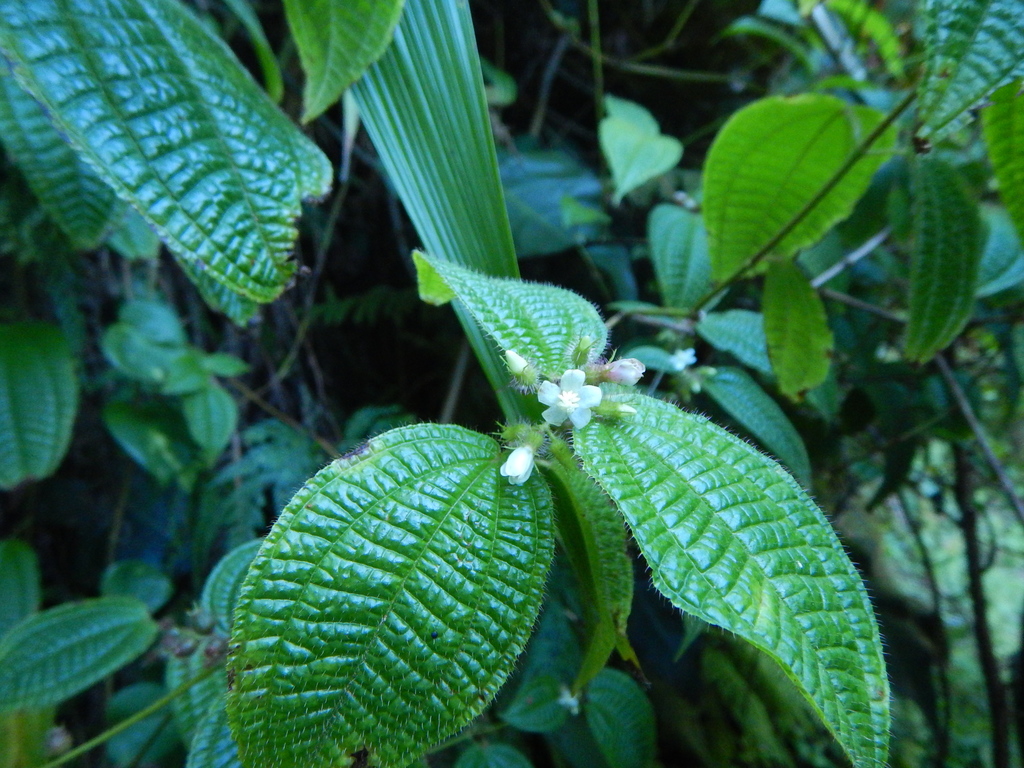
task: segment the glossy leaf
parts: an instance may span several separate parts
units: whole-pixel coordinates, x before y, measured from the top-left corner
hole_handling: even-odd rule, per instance
[[[454,768],[531,768],[531,763],[523,754],[510,745],[499,743],[482,743],[473,745],[462,754],[456,762]]]
[[[1020,0],[925,0],[921,5],[926,53],[925,74],[919,85],[919,116],[924,125],[920,134],[935,142],[966,123],[968,110],[994,91],[1024,73],[1024,29],[1020,24],[1024,6]]]
[[[0,49],[11,63],[18,82],[38,99],[60,132],[118,195],[135,207],[155,229],[194,279],[199,272],[237,296],[267,302],[279,296],[296,268],[289,258],[297,234],[293,223],[303,198],[325,195],[331,183],[331,169],[326,157],[273,105],[221,41],[178,0],[12,0],[0,6]]]
[[[1024,237],[1024,98],[1019,94],[1022,82],[1018,81],[998,90],[993,96],[991,105],[982,110],[982,122],[985,141],[994,174],[999,185],[999,194],[1016,227],[1019,236]]]
[[[224,630],[230,630],[233,618],[234,609],[243,580],[252,561],[262,543],[262,539],[256,539],[234,548],[221,559],[211,572],[204,585],[200,598],[200,606],[212,615]]]
[[[182,402],[183,412],[189,433],[194,441],[199,445],[208,464],[214,463],[229,442],[237,426],[238,416],[238,408],[233,398],[223,387],[211,382],[197,391],[185,396]]]
[[[888,685],[878,631],[864,587],[826,519],[789,475],[749,445],[700,417],[643,395],[619,392],[616,397],[639,411],[633,418],[613,422],[596,419],[575,433],[575,447],[587,471],[607,491],[624,515],[651,570],[655,586],[679,608],[755,644],[779,663],[842,745],[857,768],[879,768],[885,764],[889,726]]]
[[[73,358],[67,343],[59,328],[41,323],[0,324],[0,489],[9,489],[26,481],[42,479],[56,470],[68,448],[78,403],[78,382]]]
[[[704,379],[702,387],[723,409],[756,438],[759,443],[793,473],[805,487],[809,484],[811,475],[809,458],[802,439],[782,410],[744,370],[733,367],[716,367],[715,374]]]
[[[170,598],[173,593],[173,585],[170,580],[162,571],[146,562],[139,560],[121,560],[111,564],[104,572],[101,578],[101,594],[105,596],[119,596],[132,597],[145,604],[151,614],[159,610]]]
[[[432,745],[456,732],[483,710],[512,669],[539,611],[543,582],[552,557],[551,500],[537,473],[521,487],[510,483],[497,472],[505,454],[492,439],[455,426],[424,424],[400,428],[371,439],[361,452],[326,466],[299,491],[272,528],[245,580],[236,609],[229,666],[229,715],[244,763],[251,766],[320,768],[346,764],[355,756],[385,768],[405,766]]]
[[[402,11],[404,0],[356,0],[352,2],[338,3],[331,0],[284,0],[285,11],[306,77],[306,83],[303,94],[304,109],[303,122],[311,121],[340,99],[343,91],[359,78],[367,68],[383,54],[389,43]]]
[[[599,140],[602,151],[609,164],[615,188],[613,201],[617,206],[626,194],[652,179],[674,168],[682,158],[683,146],[677,139],[661,134],[658,124],[652,115],[640,105],[608,95],[604,101],[608,115],[599,123]]]
[[[654,710],[649,700],[634,680],[619,670],[605,669],[593,680],[587,691],[583,712],[590,730],[610,768],[647,768],[652,764],[655,753],[655,731]]]
[[[769,354],[780,392],[791,398],[798,399],[807,391],[821,384],[828,375],[833,347],[833,338],[822,301],[798,266],[789,262],[778,262],[770,265],[765,282],[763,304],[765,331]]]
[[[0,711],[57,704],[84,690],[135,659],[149,647],[157,634],[157,625],[150,617],[144,604],[132,598],[120,597],[104,597],[73,604],[65,604],[32,616],[19,624],[0,641],[0,690],[5,691],[0,703]]]
[[[982,205],[981,210],[982,222],[987,232],[980,257],[978,281],[974,296],[979,298],[989,296],[1024,283],[1024,251],[1013,222],[1004,208],[991,205]]]
[[[113,192],[69,146],[51,123],[38,103],[6,74],[0,74],[0,141],[20,170],[49,218],[57,225],[75,247],[82,250],[93,250],[124,214],[124,208]]]
[[[192,741],[185,768],[242,768],[242,764],[238,756],[238,749],[230,731],[225,704],[222,699],[212,703],[206,714],[199,723]]]
[[[0,638],[22,620],[38,611],[41,604],[41,578],[37,556],[31,546],[17,539],[0,540],[0,594],[4,595],[0,603]]]
[[[710,273],[711,269],[704,223],[700,216],[675,205],[661,204],[653,209],[648,219],[647,235],[650,247],[651,259],[663,301],[668,306],[684,309],[692,309],[711,289]]]
[[[919,157],[913,171],[913,195],[914,233],[910,285],[910,316],[904,352],[909,360],[920,362],[927,361],[952,341],[963,328],[972,313],[980,263],[980,220],[977,206],[954,168],[939,159]]]
[[[829,95],[804,95],[793,97],[768,97],[752,103],[732,116],[722,128],[711,147],[705,167],[703,207],[709,242],[713,278],[719,283],[742,271],[822,190],[854,153],[856,147],[882,122],[882,114],[870,108],[851,105]],[[770,252],[784,258],[817,241],[836,223],[846,218],[869,185],[872,176],[892,151],[897,134],[890,127],[873,146]]]
[[[768,354],[763,315],[749,310],[734,309],[721,312],[708,313],[697,325],[696,330],[698,335],[718,350],[728,352],[740,362],[762,373],[772,374],[772,367]]]
[[[501,350],[514,351],[536,366],[539,371],[550,378],[561,376],[569,368],[578,367],[572,360],[581,338],[588,337],[593,341],[587,358],[591,361],[601,355],[607,345],[607,329],[593,305],[573,292],[553,286],[485,276],[420,252],[415,252],[414,256],[421,298],[433,304],[443,304],[455,298],[462,302],[486,334],[491,337]]]

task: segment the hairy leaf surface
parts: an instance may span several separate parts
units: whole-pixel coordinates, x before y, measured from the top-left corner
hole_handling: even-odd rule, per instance
[[[225,555],[212,570],[204,585],[199,602],[200,606],[214,617],[222,628],[229,631],[231,627],[235,605],[245,575],[262,542],[261,538],[237,546]]]
[[[78,383],[72,356],[67,343],[58,327],[40,323],[0,324],[0,489],[9,489],[27,480],[37,480],[49,475],[56,469],[67,450],[77,409]]]
[[[955,169],[943,161],[928,157],[919,157],[914,167],[912,179],[913,191],[914,239],[910,283],[910,315],[904,352],[911,361],[922,362],[930,359],[954,339],[970,318],[978,279],[980,256],[980,219],[978,208]]]
[[[710,291],[710,264],[706,234],[703,221],[699,215],[675,205],[661,204],[653,209],[648,219],[647,231],[651,257],[660,291],[666,305],[683,309],[690,309]]]
[[[372,439],[360,453],[325,466],[291,501],[266,539],[244,582],[236,610],[229,667],[229,715],[244,763],[251,766],[321,768],[363,761],[386,768],[400,768],[470,721],[489,703],[525,644],[539,610],[542,588],[552,555],[551,500],[537,474],[523,486],[512,485],[498,473],[503,454],[494,440],[458,427],[423,424],[397,429]]]
[[[713,278],[720,283],[741,271],[792,219],[809,205],[853,154],[856,147],[882,122],[882,114],[873,109],[848,104],[828,95],[803,95],[795,97],[771,97],[759,100],[734,114],[720,131],[709,152],[704,175],[704,217],[708,232]],[[856,161],[844,176],[770,252],[786,257],[820,239],[834,224],[848,216],[868,185],[873,174],[891,153],[897,135],[891,127],[876,141],[870,151]]]
[[[75,247],[84,250],[94,249],[125,213],[125,208],[113,192],[69,146],[49,121],[39,104],[7,74],[0,74],[0,141],[19,168],[47,215],[63,232]]]
[[[195,280],[198,273],[235,295],[254,301],[270,301],[281,293],[295,269],[289,258],[296,236],[294,223],[302,199],[326,194],[331,182],[330,162],[266,97],[224,44],[179,1],[171,0],[13,0],[0,4],[0,51],[12,62],[16,80],[42,104],[60,132],[121,198],[131,203],[156,230]]]
[[[420,252],[414,252],[421,298],[433,304],[443,304],[455,298],[461,301],[484,331],[503,350],[513,351],[525,358],[550,379],[559,376],[568,368],[577,367],[572,358],[579,341],[588,336],[593,343],[588,356],[591,361],[597,358],[607,346],[607,328],[593,305],[573,292],[553,286],[486,276]]]
[[[781,468],[741,440],[697,416],[640,394],[620,393],[618,397],[639,411],[633,418],[614,422],[596,419],[575,433],[575,446],[588,473],[608,492],[625,516],[650,567],[655,585],[680,609],[735,633],[768,653],[794,681],[857,766],[880,768],[885,764],[889,727],[888,686],[877,627],[863,584],[827,521],[796,482]]]
[[[992,97],[992,104],[982,111],[982,122],[985,140],[994,174],[999,185],[999,194],[1017,229],[1018,234],[1024,239],[1024,97],[1020,96],[1021,80],[998,90]]]
[[[231,734],[224,699],[219,699],[212,704],[197,726],[189,752],[185,768],[241,768],[242,764],[238,756],[238,748]]]
[[[19,624],[0,641],[0,689],[5,693],[0,702],[0,711],[57,704],[84,690],[133,660],[146,650],[156,636],[158,626],[149,616],[146,605],[136,599],[124,597],[103,597],[72,604],[65,604],[30,617]]]
[[[926,72],[919,85],[919,115],[924,125],[920,135],[937,141],[965,124],[967,111],[998,88],[1024,73],[1024,28],[1021,24],[1024,8],[1023,0],[925,0],[921,5],[924,24],[924,39],[926,51]]]

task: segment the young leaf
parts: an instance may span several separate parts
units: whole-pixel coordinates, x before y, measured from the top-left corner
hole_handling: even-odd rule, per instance
[[[0,594],[4,595],[0,603],[0,638],[22,620],[38,611],[41,603],[41,578],[39,570],[38,560],[33,549],[26,543],[16,539],[0,540]]]
[[[1024,238],[1024,97],[1020,96],[1021,81],[1017,81],[993,93],[991,105],[982,110],[982,123],[985,141],[995,177],[999,185],[999,194],[1017,229],[1019,235]]]
[[[588,689],[583,710],[589,728],[610,768],[647,768],[652,764],[655,754],[655,730],[654,711],[650,701],[634,680],[619,670],[605,669],[593,680]]]
[[[956,170],[941,160],[919,156],[913,171],[914,238],[910,282],[910,316],[904,352],[910,361],[925,362],[950,343],[964,327],[972,312],[980,262],[980,220],[977,205],[967,191]]]
[[[710,275],[710,263],[705,229],[701,217],[676,205],[660,204],[652,210],[648,220],[647,234],[650,247],[651,259],[664,303],[668,306],[684,309],[690,309],[707,294],[711,286]]]
[[[763,301],[764,319],[768,350],[780,391],[790,398],[799,399],[808,390],[820,385],[828,375],[833,345],[833,337],[821,299],[797,265],[790,262],[777,262],[770,265],[765,282]]]
[[[78,157],[52,125],[37,102],[14,82],[14,77],[0,73],[0,141],[19,168],[47,215],[79,250],[91,250],[97,247],[104,236],[124,214],[125,210],[111,189]]]
[[[509,673],[530,632],[540,607],[543,582],[552,556],[551,501],[543,481],[536,474],[522,486],[512,485],[498,473],[504,454],[494,440],[456,426],[424,424],[400,428],[371,439],[363,451],[330,464],[313,477],[285,509],[265,541],[244,582],[236,609],[229,666],[228,713],[245,764],[270,768],[324,768],[357,758],[382,768],[402,768],[434,744],[457,731],[483,710]]]
[[[73,3],[50,0],[11,0],[0,5],[0,50],[12,64],[16,80],[37,99],[72,146],[117,193],[140,212],[194,277],[200,272],[232,293],[254,301],[271,301],[281,293],[295,269],[289,258],[297,234],[293,223],[303,198],[325,195],[331,184],[331,167],[326,157],[275,107],[221,41],[178,0],[77,0]]]
[[[218,699],[212,703],[196,727],[186,763],[185,768],[242,768],[242,764],[238,756],[238,748],[231,734],[224,699]]]
[[[674,168],[682,158],[683,146],[677,139],[661,134],[658,124],[651,114],[640,105],[608,95],[605,100],[608,116],[602,119],[599,128],[599,138],[602,151],[609,164],[615,186],[613,201],[617,206],[626,194],[652,179]]]
[[[157,633],[157,625],[149,616],[146,606],[136,599],[124,597],[104,597],[52,608],[22,621],[0,641],[0,688],[5,694],[0,700],[0,712],[27,707],[42,707],[57,704],[84,690],[135,659],[149,647]]]
[[[740,362],[762,373],[772,374],[772,366],[768,354],[767,340],[764,328],[764,318],[762,314],[747,310],[735,309],[722,312],[709,313],[697,324],[696,329],[698,335],[718,350],[728,352]]]
[[[213,464],[227,445],[237,426],[238,408],[230,394],[220,385],[210,382],[208,385],[184,397],[182,404],[183,412],[190,436],[201,448],[207,464]]]
[[[703,379],[703,389],[728,413],[747,430],[791,472],[806,487],[811,475],[809,458],[802,439],[782,410],[746,372],[739,368],[731,367],[717,367],[715,374]]]
[[[234,609],[242,582],[251,563],[262,543],[262,539],[256,539],[234,548],[221,559],[211,572],[204,585],[199,602],[200,606],[212,615],[223,629],[229,631],[232,623]]]
[[[587,358],[592,361],[602,353],[607,345],[608,332],[599,314],[591,304],[573,292],[552,286],[486,276],[416,250],[413,255],[421,298],[429,303],[441,305],[455,298],[462,302],[482,329],[502,350],[516,352],[550,378],[561,376],[568,368],[577,367],[571,357],[581,339],[588,337],[593,341]]]
[[[940,140],[966,123],[966,112],[995,90],[1024,73],[1024,29],[1021,25],[1021,0],[925,0],[922,5],[926,54],[926,72],[919,85],[919,116],[923,123],[921,135],[934,141]]]
[[[56,469],[68,448],[77,409],[78,381],[69,347],[59,328],[41,323],[0,324],[0,489],[9,489],[25,481],[45,478]]]
[[[660,401],[634,393],[617,393],[618,399],[639,411],[631,419],[615,421],[596,419],[575,433],[575,446],[588,473],[608,492],[626,518],[651,570],[655,586],[682,610],[736,634],[767,652],[796,684],[858,768],[881,768],[885,763],[889,726],[888,685],[878,631],[864,587],[826,519],[789,475],[748,444],[703,419]]]
[[[734,114],[720,131],[709,152],[704,175],[704,217],[708,232],[713,278],[720,283],[737,274],[782,231],[784,227],[819,196],[826,185],[852,156],[861,141],[880,125],[883,118],[877,110],[848,104],[829,95],[803,95],[795,97],[770,97],[759,100]],[[847,217],[867,187],[873,174],[891,153],[897,133],[890,127],[793,229],[771,248],[771,253],[786,257],[821,238],[833,225]]]
[[[331,0],[284,0],[285,11],[307,80],[303,93],[304,111],[302,121],[307,123],[316,118],[339,99],[343,91],[356,81],[371,64],[381,57],[390,42],[402,11],[404,0],[357,0],[353,2],[338,3]]]

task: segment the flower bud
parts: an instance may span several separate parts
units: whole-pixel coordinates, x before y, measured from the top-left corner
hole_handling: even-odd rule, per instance
[[[645,364],[634,358],[625,358],[614,361],[607,365],[604,377],[606,381],[629,386],[636,385],[643,375],[646,369]]]
[[[531,475],[534,465],[534,448],[527,446],[520,446],[512,451],[508,458],[500,469],[500,474],[508,478],[510,483],[514,485],[523,485]]]
[[[598,406],[595,410],[598,416],[605,418],[625,418],[630,417],[636,414],[637,410],[633,407],[624,403],[606,400]]]
[[[538,373],[535,367],[519,354],[508,349],[504,354],[506,364],[512,376],[518,383],[527,387],[534,387],[538,379]]]

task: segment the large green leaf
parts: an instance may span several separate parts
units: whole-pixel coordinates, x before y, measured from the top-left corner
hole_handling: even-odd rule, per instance
[[[777,262],[770,265],[765,282],[763,301],[765,331],[769,354],[778,383],[779,390],[788,397],[798,398],[824,381],[828,374],[833,346],[833,337],[822,301],[798,266],[790,262]]]
[[[613,201],[617,206],[626,194],[652,179],[674,168],[683,156],[683,145],[675,138],[661,134],[657,121],[647,110],[638,104],[608,95],[604,101],[608,115],[601,120],[599,127],[599,139],[602,151],[609,164],[615,188]]]
[[[0,689],[5,693],[0,700],[0,711],[57,704],[86,689],[136,658],[149,647],[157,633],[157,625],[149,616],[146,605],[136,599],[124,597],[105,597],[60,606],[35,615],[21,622],[0,641]]]
[[[696,326],[697,334],[717,349],[731,354],[740,362],[765,374],[772,374],[772,368],[767,349],[767,341],[764,328],[764,319],[763,314],[747,310],[736,309],[707,314]]]
[[[262,543],[260,538],[237,546],[225,555],[212,570],[203,587],[199,602],[200,606],[216,619],[217,623],[225,630],[229,631],[232,623],[234,609],[242,582],[251,563]]]
[[[575,433],[575,446],[588,473],[608,492],[625,516],[652,571],[654,583],[678,608],[734,633],[768,653],[794,681],[858,768],[880,768],[885,764],[889,722],[888,685],[878,631],[863,584],[825,518],[788,473],[746,443],[699,417],[640,394],[621,392],[617,396],[639,412],[629,420],[595,420]]]
[[[297,234],[294,225],[303,198],[325,195],[332,181],[329,161],[269,100],[222,42],[178,0],[11,0],[0,5],[0,51],[11,61],[17,81],[39,100],[57,128],[118,195],[138,209],[194,277],[199,273],[235,294],[256,301],[271,301],[284,289],[295,268],[289,258]]]
[[[1024,98],[1018,93],[1022,84],[1018,81],[998,90],[993,96],[991,105],[982,111],[982,122],[985,140],[994,174],[999,184],[1000,196],[1016,226],[1019,235],[1024,238]]]
[[[329,0],[284,0],[285,11],[307,80],[303,95],[304,107],[303,122],[308,122],[321,114],[339,99],[343,91],[359,78],[367,68],[383,54],[390,41],[401,14],[404,0],[358,0],[340,3]]]
[[[519,487],[498,474],[503,452],[492,439],[455,426],[418,425],[400,428],[371,439],[361,452],[326,466],[297,493],[268,535],[243,585],[236,610],[229,666],[229,717],[245,764],[270,768],[345,766],[357,761],[386,768],[400,768],[480,714],[510,672],[539,612],[543,582],[552,556],[551,500],[538,474]]]
[[[38,560],[33,549],[26,543],[16,539],[0,540],[0,594],[4,595],[0,603],[0,638],[21,621],[37,611],[41,603],[41,579]]]
[[[746,372],[739,368],[731,367],[717,367],[714,374],[703,379],[703,389],[728,413],[747,430],[806,486],[810,480],[810,461],[802,439],[782,410]]]
[[[675,205],[661,204],[653,209],[648,219],[647,233],[651,257],[662,298],[666,305],[683,309],[690,309],[707,294],[710,288],[710,262],[705,228],[700,216]]]
[[[483,330],[503,350],[516,352],[535,366],[540,373],[550,378],[561,376],[564,371],[582,364],[574,358],[581,340],[589,337],[591,346],[585,353],[588,361],[592,361],[604,352],[608,336],[607,328],[593,305],[573,292],[553,286],[486,276],[418,251],[414,255],[421,298],[433,304],[443,304],[456,297],[464,305]]]
[[[919,362],[927,361],[952,341],[963,328],[972,312],[980,262],[980,219],[976,202],[972,199],[957,171],[943,161],[928,157],[918,157],[912,175],[914,232],[910,285],[910,316],[904,351],[908,359]]]
[[[0,325],[0,489],[9,489],[25,481],[43,479],[56,469],[67,450],[77,409],[78,383],[73,358],[65,339],[58,327],[39,323]]]
[[[882,114],[870,108],[851,105],[829,95],[803,95],[795,97],[771,97],[759,100],[733,115],[718,134],[709,152],[704,174],[704,213],[709,239],[713,279],[722,282],[739,272],[824,190],[825,186],[851,158],[859,144],[882,122]],[[770,251],[775,255],[788,256],[820,239],[834,224],[847,217],[868,186],[872,175],[892,151],[897,133],[891,127],[878,138],[870,150],[858,159],[841,179]]]
[[[74,246],[83,250],[93,250],[124,214],[124,208],[112,191],[74,152],[54,128],[37,102],[15,83],[11,76],[0,73],[0,140],[22,173],[47,215],[63,232]]]
[[[1024,14],[1024,2],[1020,0],[923,0],[922,9],[926,55],[926,72],[919,85],[919,116],[923,123],[921,135],[937,141],[966,122],[968,110],[1001,86],[1024,73],[1024,27],[1020,24]]]

